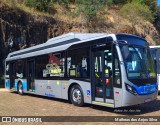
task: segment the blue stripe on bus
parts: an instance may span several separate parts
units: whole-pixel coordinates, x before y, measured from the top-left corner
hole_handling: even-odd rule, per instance
[[[27,82],[22,82],[23,90],[26,90],[27,92]],[[18,86],[18,82],[15,82],[15,87],[17,90]]]
[[[5,80],[5,88],[10,89],[10,80]]]
[[[27,82],[22,82],[23,87],[24,88],[22,89],[27,91]]]
[[[5,87],[6,89],[10,89],[10,80],[5,80]],[[27,91],[27,82],[22,82],[23,87],[24,88],[22,89]],[[18,86],[18,82],[15,82],[14,85],[14,87],[17,91]],[[34,85],[34,90],[36,90],[36,87]]]
[[[141,95],[150,94],[155,92],[158,85],[158,83],[155,83],[155,84],[143,86],[139,86],[139,87],[135,85],[132,86],[136,89],[136,90],[139,95]]]
[[[34,84],[34,89],[36,92],[36,86]]]
[[[13,87],[17,89],[18,87],[18,82],[15,82],[15,87]]]

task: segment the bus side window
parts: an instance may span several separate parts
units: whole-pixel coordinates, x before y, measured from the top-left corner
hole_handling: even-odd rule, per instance
[[[89,73],[90,72],[89,67],[89,49],[87,48],[83,48],[82,50],[82,47],[79,51],[79,49],[73,50],[69,50],[67,56],[68,56],[67,59],[67,71],[68,77],[73,77],[84,78],[88,78],[90,76]]]
[[[10,68],[9,62],[6,62],[6,67],[5,71],[6,69],[5,73],[6,71],[6,76],[5,77],[6,79],[9,78],[9,74],[10,76],[9,72]]]
[[[17,61],[17,63],[16,74],[17,78],[22,78],[26,77],[25,64],[26,63],[22,60],[21,60]]]
[[[51,53],[39,56],[36,59],[36,78],[49,78],[60,77],[64,77],[65,69],[65,61],[64,54],[63,52],[59,53],[61,52],[57,53]]]

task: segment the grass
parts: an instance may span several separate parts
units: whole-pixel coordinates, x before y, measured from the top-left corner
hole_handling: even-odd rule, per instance
[[[53,17],[53,16],[47,13],[41,12],[36,10],[36,9],[25,6],[24,4],[16,3],[15,7],[16,5],[16,9],[17,8],[24,11],[25,12],[31,14],[29,15],[38,16],[42,16]]]

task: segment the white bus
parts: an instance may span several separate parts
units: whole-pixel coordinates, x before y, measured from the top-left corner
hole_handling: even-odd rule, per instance
[[[55,98],[59,98],[69,100],[76,106],[81,106],[86,103],[105,106],[114,108],[139,104],[149,102],[157,99],[158,87],[154,64],[147,41],[146,40],[134,35],[124,34],[112,34],[94,33],[92,34],[71,33],[50,39],[46,43],[38,45],[22,50],[17,51],[10,53],[6,59],[5,87],[11,90],[16,91],[20,94],[29,93],[50,97]]]
[[[154,60],[156,67],[157,75],[158,89],[160,92],[160,46],[150,46],[151,52],[154,59]]]

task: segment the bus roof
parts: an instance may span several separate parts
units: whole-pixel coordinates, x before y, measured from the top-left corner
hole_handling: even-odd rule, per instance
[[[6,61],[20,59],[20,58],[24,58],[36,56],[53,52],[63,51],[67,49],[73,45],[81,43],[84,43],[90,41],[101,39],[107,37],[112,37],[113,41],[117,40],[116,35],[125,35],[129,36],[138,37],[130,34],[114,34],[96,33],[75,33],[71,32],[71,33],[66,34],[53,38],[49,39],[46,43],[41,44],[31,47],[21,50],[10,53],[7,58]]]
[[[47,43],[50,42],[58,43],[59,42],[72,39],[76,38],[82,41],[82,40],[98,37],[104,35],[108,35],[104,33],[75,33],[71,32],[71,33],[66,34],[52,38],[47,41]]]
[[[63,35],[53,38],[49,39],[46,43],[41,44],[31,47],[21,50],[13,52],[9,54],[6,60],[13,60],[15,59],[22,58],[22,56],[20,58],[20,55],[22,55],[24,56],[23,58],[29,57],[28,53],[32,54],[30,56],[36,55],[34,56],[39,55],[36,53],[41,51],[41,55],[42,53],[46,53],[50,51],[51,52],[61,51],[65,50],[74,44],[83,43],[83,42],[92,41],[98,39],[104,38],[108,36],[113,36],[111,37],[115,39],[113,40],[116,40],[115,35],[116,34],[110,34],[108,35],[104,33],[70,33]]]
[[[139,36],[132,34],[121,33],[117,33],[119,34],[116,34],[116,36],[126,36],[131,37],[135,37],[139,39],[141,39],[147,41],[145,39]]]

